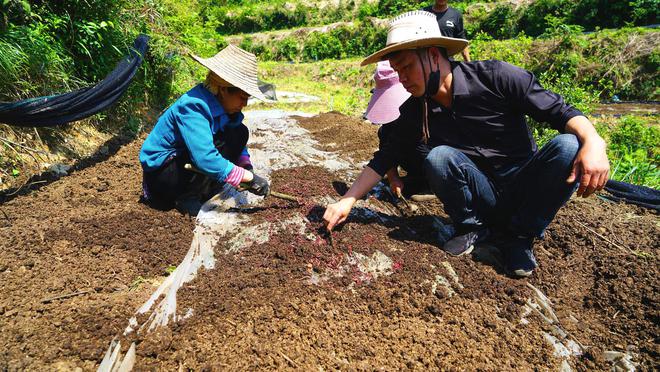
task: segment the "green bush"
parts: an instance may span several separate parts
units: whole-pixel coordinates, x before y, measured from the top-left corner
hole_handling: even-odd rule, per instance
[[[516,21],[518,17],[513,5],[507,3],[498,5],[494,10],[490,12],[487,16],[475,29],[477,31],[483,32],[497,39],[507,39],[513,37],[518,34]]]
[[[326,32],[314,31],[302,37],[291,35],[277,41],[269,40],[257,42],[248,36],[243,39],[239,45],[256,54],[260,60],[280,60],[301,62],[302,61],[308,62],[326,59],[339,59],[351,57],[362,57],[374,52],[379,49],[385,44],[386,36],[386,29],[373,26],[370,21],[358,22],[354,25],[340,26]]]
[[[333,34],[320,32],[314,32],[309,34],[305,42],[303,49],[303,60],[316,61],[320,59],[328,59],[333,58],[337,59],[346,57],[343,50],[341,41]]]
[[[592,31],[604,28],[618,28],[633,25],[643,26],[657,23],[660,10],[660,0],[578,0],[537,0],[516,9],[511,4],[501,4],[497,6],[485,17],[479,17],[478,25],[465,25],[476,34],[479,31],[485,32],[495,38],[509,38],[521,33],[532,36],[538,36],[548,33],[548,29],[557,24],[581,26],[585,30]]]
[[[355,13],[357,10],[353,2],[344,2],[335,7],[327,6],[322,11],[313,3],[307,3],[300,1],[293,2],[280,0],[265,2],[252,2],[215,7],[210,5],[206,13],[212,15],[214,19],[218,21],[217,32],[223,35],[242,33],[248,33],[308,26],[316,26],[339,21],[345,19],[347,13]]]
[[[608,154],[611,164],[611,178],[631,183],[644,185],[658,189],[660,185],[660,129],[652,125],[648,125],[639,117],[628,116],[623,118],[619,124],[609,132]]]
[[[276,46],[275,50],[272,54],[275,59],[279,60],[294,61],[298,60],[300,53],[301,54],[299,41],[292,37],[286,37],[279,42]],[[262,55],[259,55],[259,57],[266,57]]]

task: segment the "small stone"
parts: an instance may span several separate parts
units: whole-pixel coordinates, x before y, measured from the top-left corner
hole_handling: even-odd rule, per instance
[[[101,251],[103,247],[99,245],[93,245],[95,246],[91,247],[90,252],[92,255],[98,255]]]

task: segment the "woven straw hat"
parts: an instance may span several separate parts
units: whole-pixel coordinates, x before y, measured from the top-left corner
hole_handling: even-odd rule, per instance
[[[269,101],[258,87],[257,72],[257,61],[255,55],[235,46],[230,44],[211,58],[202,58],[195,55],[191,55],[195,60],[207,68],[220,78],[219,85],[237,87],[249,94],[253,97],[263,101]]]
[[[391,22],[388,31],[386,47],[372,54],[362,61],[361,66],[363,66],[377,62],[390,53],[402,50],[423,48],[433,46],[442,47],[446,49],[449,56],[453,55],[463,50],[468,44],[468,40],[441,36],[442,35],[437,22],[436,16],[432,13],[424,11],[411,11],[395,17]]]

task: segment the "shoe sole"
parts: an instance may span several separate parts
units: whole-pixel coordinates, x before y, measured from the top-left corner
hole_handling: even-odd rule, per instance
[[[452,256],[454,257],[458,257],[470,254],[474,249],[474,245],[471,245],[469,248],[464,251],[458,254],[451,254],[450,252],[446,252],[448,253]]]
[[[533,270],[528,270],[530,271],[519,269],[517,270],[515,270],[511,273],[515,276],[520,277],[529,277],[533,272]]]
[[[428,201],[437,200],[437,196],[432,194],[415,194],[410,196],[410,200],[417,202],[424,202]]]

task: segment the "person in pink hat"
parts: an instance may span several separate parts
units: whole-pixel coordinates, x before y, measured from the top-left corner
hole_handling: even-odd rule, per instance
[[[398,74],[392,68],[388,61],[377,62],[376,70],[374,74],[375,87],[364,117],[371,122],[378,125],[382,124],[378,131],[379,143],[380,150],[389,138],[395,122],[407,119],[400,116],[399,108],[411,95],[400,82]],[[390,169],[386,174],[390,188],[395,195],[407,197],[428,188],[423,173],[423,167],[419,166],[431,150],[426,144],[421,143],[412,151],[408,151],[402,158],[399,164],[407,173],[403,181],[400,176],[396,166]]]

